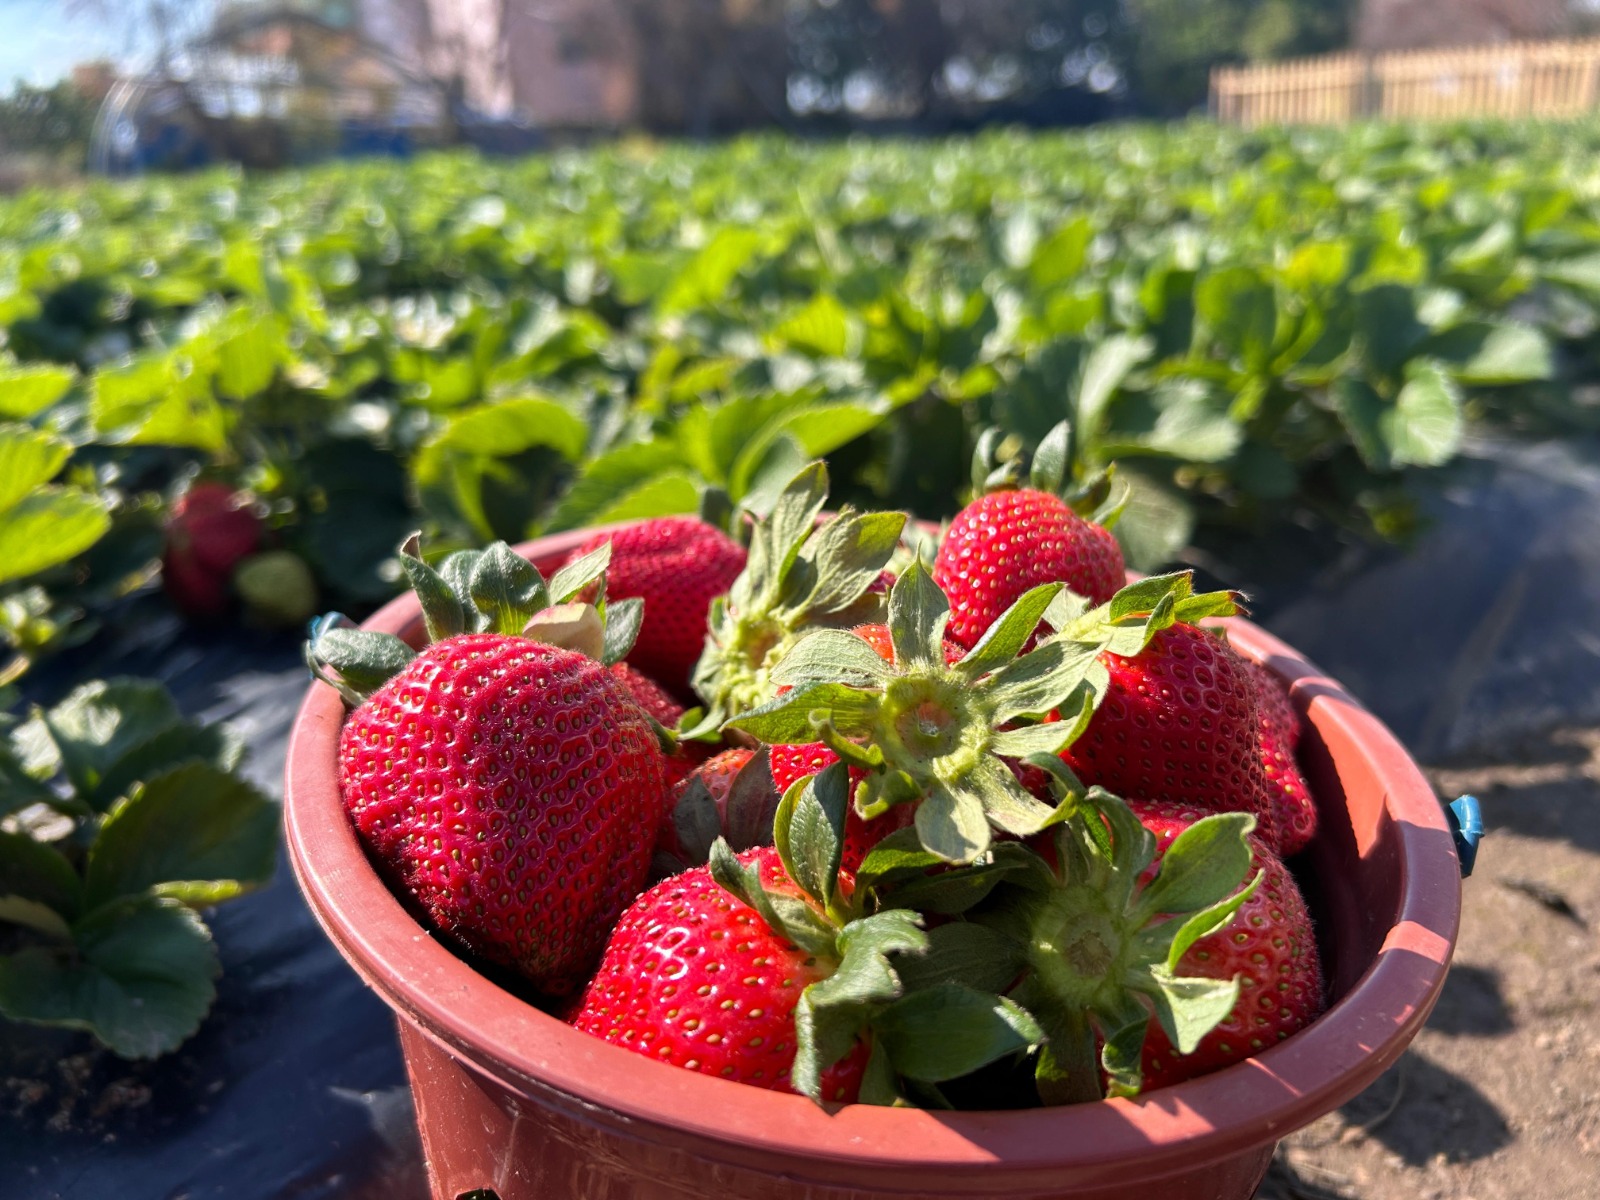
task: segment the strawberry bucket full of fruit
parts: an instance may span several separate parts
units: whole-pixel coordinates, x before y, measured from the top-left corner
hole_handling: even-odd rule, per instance
[[[317,918],[356,969],[396,1012],[435,1197],[491,1189],[502,1200],[802,1197],[813,1200],[970,1196],[1244,1198],[1254,1193],[1279,1137],[1353,1097],[1398,1057],[1436,1001],[1457,932],[1460,871],[1445,814],[1405,751],[1378,721],[1292,650],[1243,619],[1234,593],[1196,593],[1186,572],[1129,581],[1113,536],[1114,492],[1103,481],[1063,498],[1047,442],[1028,486],[1004,472],[941,532],[892,513],[826,511],[826,468],[813,463],[752,515],[661,519],[427,559],[414,538],[399,551],[413,590],[358,628],[333,616],[316,623],[306,651],[316,682],[296,723],[288,762],[286,818],[292,863]]]

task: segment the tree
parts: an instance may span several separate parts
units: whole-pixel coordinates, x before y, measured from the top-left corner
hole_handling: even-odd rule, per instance
[[[62,81],[46,89],[20,82],[9,97],[0,98],[0,150],[43,154],[51,158],[81,164],[85,158],[97,105],[82,95],[71,83]]]

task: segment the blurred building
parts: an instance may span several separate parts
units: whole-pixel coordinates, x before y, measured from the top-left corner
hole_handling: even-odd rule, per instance
[[[632,28],[616,0],[354,0],[354,16],[364,36],[435,79],[442,80],[465,108],[490,119],[516,119],[540,128],[562,130],[613,129],[632,123],[638,111],[641,50]]]
[[[1573,33],[1576,22],[1571,0],[1362,0],[1355,27],[1355,45],[1360,50],[1375,52],[1558,38]]]

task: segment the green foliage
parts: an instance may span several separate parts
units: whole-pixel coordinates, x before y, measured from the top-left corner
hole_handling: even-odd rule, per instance
[[[186,721],[160,685],[137,679],[87,682],[51,709],[35,709],[25,721],[0,715],[0,923],[5,923],[7,953],[0,956],[0,1014],[13,1020],[87,1030],[120,1056],[143,1059],[170,1051],[196,1030],[212,1003],[220,962],[199,910],[232,898],[268,880],[276,862],[278,807],[235,774],[243,748],[226,730]]]
[[[1596,128],[1485,124],[1246,133],[1199,124],[1032,135],[1008,132],[930,143],[801,144],[760,137],[709,148],[639,142],[504,162],[454,152],[406,164],[359,162],[250,178],[224,172],[20,196],[0,204],[0,321],[9,329],[0,387],[5,442],[55,474],[5,528],[32,549],[7,554],[6,640],[35,654],[139,564],[84,573],[36,559],[66,555],[74,539],[24,537],[34,520],[125,548],[124,522],[158,509],[178,472],[198,464],[256,491],[276,544],[304,558],[335,605],[362,612],[398,587],[394,546],[419,527],[441,551],[603,522],[694,510],[709,487],[759,510],[806,460],[826,455],[839,499],[942,517],[962,502],[974,432],[995,422],[1026,445],[1069,419],[1068,469],[1082,482],[1116,459],[1131,494],[1119,534],[1135,564],[1162,564],[1202,526],[1314,516],[1369,533],[1406,529],[1412,480],[1454,457],[1473,421],[1538,432],[1595,425],[1585,396],[1600,327],[1600,273],[1591,247],[1600,209],[1587,182]],[[1311,3],[1284,29],[1316,26]],[[42,585],[51,605],[14,598]]]

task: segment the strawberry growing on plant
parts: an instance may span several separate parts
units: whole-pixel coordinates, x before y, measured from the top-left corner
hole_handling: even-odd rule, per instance
[[[353,822],[373,856],[441,933],[489,961],[513,967],[546,992],[568,991],[580,983],[610,924],[644,884],[650,865],[650,837],[667,802],[667,768],[654,725],[608,668],[626,652],[639,617],[637,600],[610,605],[605,622],[595,607],[568,602],[603,577],[609,546],[562,568],[550,582],[502,543],[452,555],[436,570],[422,561],[415,537],[402,548],[402,562],[421,600],[430,643],[418,653],[393,636],[334,627],[319,629],[307,649],[314,670],[355,705],[340,734],[340,789]]]
[[[657,517],[589,538],[568,559],[574,562],[608,543],[613,553],[607,575],[608,592],[617,599],[638,598],[645,602],[645,618],[628,661],[675,692],[684,689],[705,642],[707,615],[713,600],[726,592],[746,565],[746,550],[717,528],[692,516]]]
[[[955,515],[941,541],[932,576],[951,601],[950,636],[963,647],[973,647],[998,617],[1031,587],[1060,582],[1095,605],[1108,601],[1125,584],[1125,565],[1120,547],[1107,526],[1121,510],[1115,505],[1105,506],[1101,488],[1075,500],[1080,507],[1093,506],[1093,517],[1084,515],[1058,493],[1065,475],[1067,426],[1058,426],[1041,444],[1032,464],[1031,487],[1019,486],[1010,470],[990,475],[978,485],[989,488]],[[991,438],[980,442],[975,473],[983,476]]]
[[[209,618],[224,614],[231,601],[231,577],[236,566],[259,548],[264,530],[260,519],[253,510],[251,497],[217,481],[202,481],[192,484],[173,504],[166,522],[162,566],[163,587],[173,604],[190,617]]]

